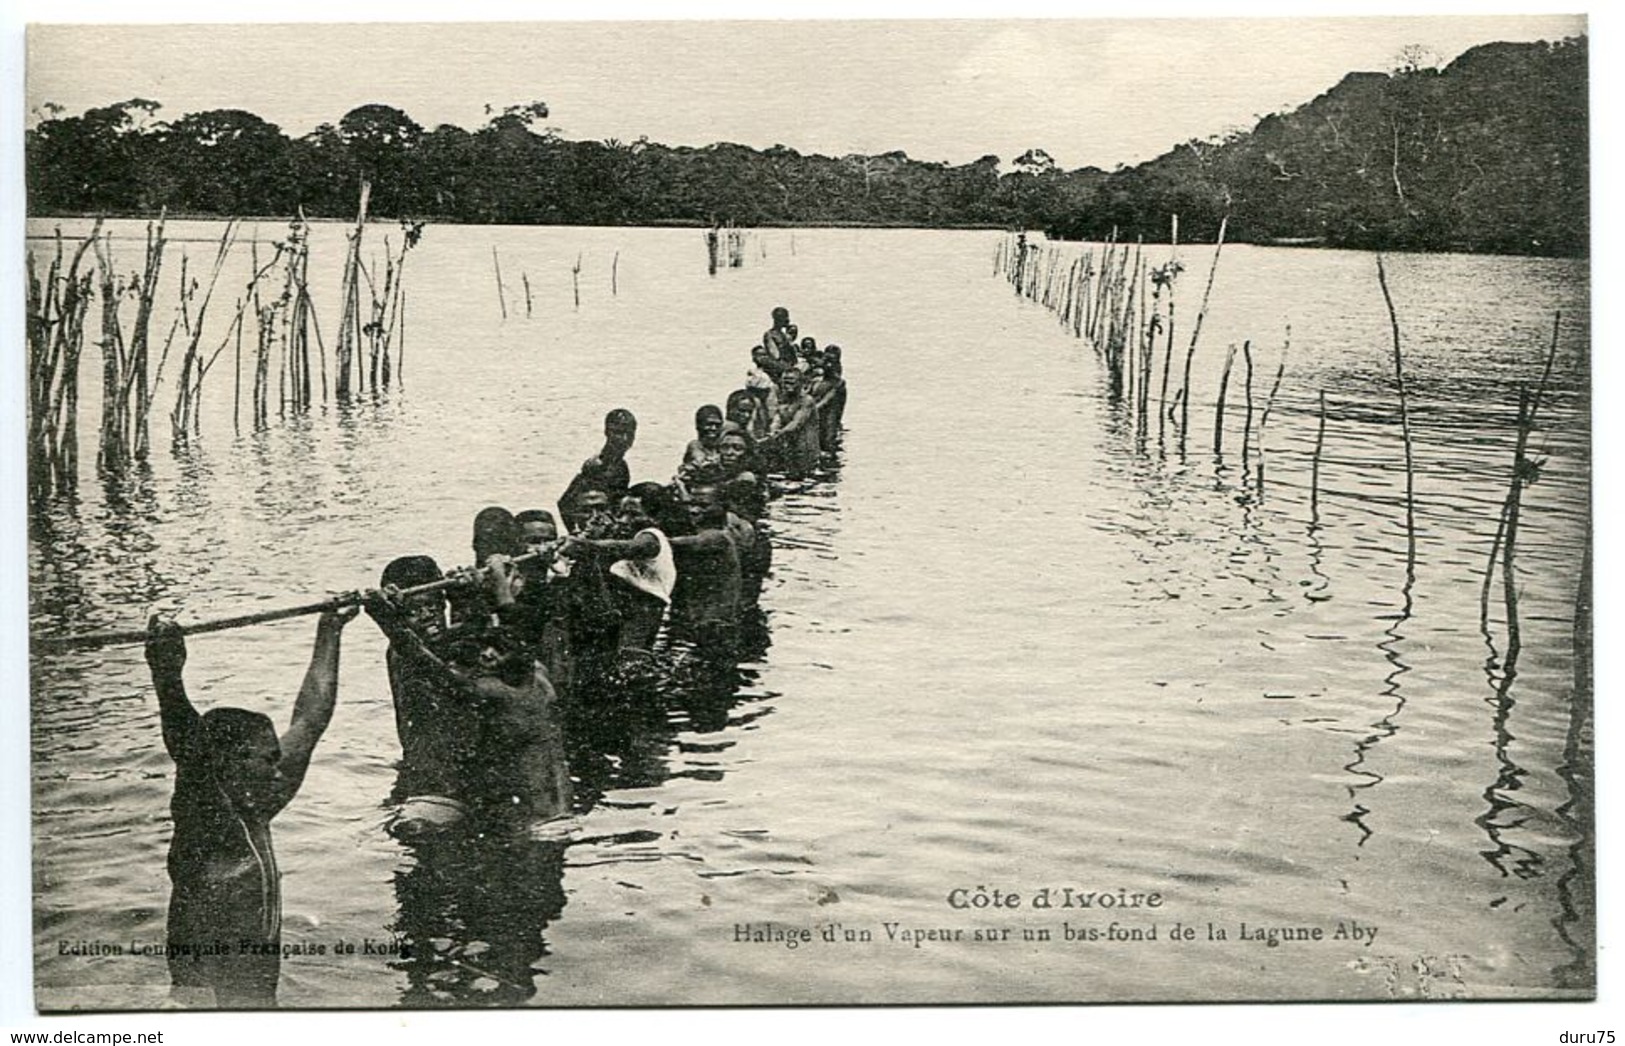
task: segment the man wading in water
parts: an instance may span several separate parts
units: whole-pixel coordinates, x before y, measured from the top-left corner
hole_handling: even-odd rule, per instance
[[[536,664],[532,649],[502,625],[476,629],[443,645],[444,654],[428,645],[412,624],[410,608],[389,591],[369,593],[365,608],[389,639],[392,650],[411,660],[417,677],[440,688],[445,699],[454,702],[465,729],[473,728],[471,758],[459,761],[461,795],[471,804],[480,830],[525,829],[569,813],[572,794],[562,735],[555,716],[556,694],[544,671]],[[486,581],[499,618],[514,606],[515,569],[506,555],[492,555],[488,560]]]
[[[674,591],[672,606],[673,622],[691,637],[702,654],[725,660],[735,652],[740,611],[741,589],[740,553],[729,523],[729,514],[720,491],[713,486],[697,486],[691,490],[690,512],[696,533],[669,538],[678,568],[678,585]]]
[[[438,673],[422,664],[416,656],[419,645],[437,650],[450,642],[447,618],[448,599],[444,592],[436,591],[396,598],[396,628],[412,630],[416,643],[400,644],[391,629],[384,629],[391,642],[385,658],[401,751],[394,798],[399,804],[388,829],[399,838],[412,839],[457,825],[466,815],[464,765],[473,759],[478,733],[461,701],[444,685]],[[384,590],[413,588],[442,580],[442,573],[431,556],[401,556],[386,566],[379,581]]]
[[[334,709],[342,627],[357,614],[352,607],[325,612],[319,619],[313,653],[286,732],[279,738],[268,716],[241,708],[214,708],[200,715],[189,701],[182,676],[187,654],[184,636],[176,623],[154,615],[149,622],[146,657],[158,696],[163,740],[177,767],[171,812],[174,829],[167,862],[172,888],[167,921],[168,964],[178,1000],[196,1002],[187,990],[212,989],[216,1006],[263,1007],[275,1005],[281,958],[280,876],[271,842],[270,822],[299,791],[315,747],[329,723]]]
[[[630,472],[624,457],[636,441],[637,421],[632,411],[617,407],[606,415],[604,423],[605,442],[599,453],[586,460],[558,502],[559,515],[572,532],[579,531],[584,512],[578,503],[582,496],[593,491],[602,492],[612,500],[624,495],[630,485]]]
[[[817,405],[807,394],[804,376],[801,371],[789,370],[781,378],[779,406],[771,424],[769,438],[778,458],[780,470],[794,478],[803,478],[817,467],[821,453]]]

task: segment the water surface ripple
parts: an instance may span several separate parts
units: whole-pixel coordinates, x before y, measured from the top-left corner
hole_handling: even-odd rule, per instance
[[[414,957],[294,957],[283,964],[284,1006],[734,1003],[1525,996],[1589,992],[1593,944],[1590,696],[1575,665],[1575,610],[1587,538],[1589,455],[1588,305],[1583,263],[1445,255],[1388,258],[1406,349],[1417,465],[1414,548],[1408,539],[1388,327],[1369,254],[1226,247],[1196,359],[1190,440],[1140,439],[1089,350],[989,273],[994,234],[828,230],[758,233],[746,266],[708,279],[697,231],[430,227],[406,273],[410,301],[403,387],[367,403],[233,433],[230,373],[210,375],[201,442],[131,481],[84,486],[32,520],[30,622],[38,635],[132,626],[155,607],[207,618],[369,584],[387,559],[415,550],[460,563],[475,510],[551,504],[614,404],[639,415],[634,478],[670,476],[698,405],[724,398],[773,305],[789,305],[804,332],[843,345],[852,392],[842,459],[773,503],[776,568],[765,595],[771,646],[729,679],[676,679],[659,699],[574,723],[569,742],[580,830],[572,839],[507,840],[443,854],[404,849],[381,830],[398,752],[378,633],[361,621],[346,634],[339,708],[300,795],[276,823],[288,941],[427,941]],[[42,1006],[157,1007],[168,994],[163,960],[62,954],[63,941],[162,941],[172,775],[139,647],[36,657],[32,701],[36,981]],[[1160,925],[1380,926],[1373,947],[1028,942],[901,946],[880,925],[972,926],[992,920],[948,909],[948,890],[980,886],[1161,890]],[[308,620],[193,639],[187,673],[194,699],[287,715],[310,645]],[[1482,628],[1479,596],[1510,474],[1518,385],[1538,379],[1554,310],[1566,317],[1533,451],[1546,465],[1525,496],[1517,552],[1520,654],[1510,672],[1500,582]],[[1226,344],[1251,338],[1261,387],[1291,324],[1293,341],[1279,398],[1247,461],[1234,377],[1224,456],[1212,453],[1213,400]],[[872,928],[876,941],[837,948],[733,944],[735,923]],[[535,287],[534,315],[501,321],[488,268],[491,246]],[[329,330],[343,235],[338,225],[317,228],[310,274]],[[1100,912],[1008,916],[1013,927],[1106,924]],[[1330,401],[1317,498],[1309,479],[1322,390]],[[1179,287],[1185,316],[1201,290],[1191,275]],[[569,269],[581,256],[582,305],[575,309]],[[139,226],[114,223],[134,258]]]

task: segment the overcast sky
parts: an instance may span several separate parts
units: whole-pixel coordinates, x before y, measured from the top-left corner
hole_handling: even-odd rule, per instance
[[[638,138],[688,146],[728,141],[837,155],[900,149],[918,159],[963,163],[992,152],[1007,162],[1029,147],[1043,147],[1063,166],[1134,164],[1185,140],[1252,125],[1260,114],[1296,107],[1328,89],[1350,70],[1385,70],[1405,44],[1424,44],[1448,61],[1479,42],[1562,38],[1585,30],[1581,16],[1433,16],[1404,18],[1075,20],[586,22],[451,24],[36,26],[28,46],[27,109],[53,101],[71,113],[137,96],[161,101],[160,119],[211,108],[246,108],[297,136],[366,102],[398,106],[427,128],[445,122],[473,129],[486,121],[485,107],[544,99],[552,109],[548,123],[569,138]],[[220,18],[243,13],[176,3],[127,7],[29,1],[28,18]],[[515,15],[502,5],[396,4],[382,10],[392,18]],[[615,6],[615,11],[741,15],[782,11],[762,3],[659,8]],[[934,7],[955,15],[1054,13],[1057,4],[997,8],[984,4]],[[896,4],[826,5],[793,13],[897,13]],[[333,17],[378,18],[380,5],[317,5]],[[1099,4],[1069,4],[1069,14],[1108,10]],[[578,5],[558,10],[591,17],[600,9]],[[1134,11],[1178,10],[1168,5],[1139,4]]]

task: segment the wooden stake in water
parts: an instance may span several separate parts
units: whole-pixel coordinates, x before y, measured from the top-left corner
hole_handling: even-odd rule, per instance
[[[1219,385],[1215,411],[1215,423],[1213,451],[1216,458],[1222,455],[1223,426],[1228,384],[1237,347],[1232,343],[1228,347]]]
[[[403,366],[404,360],[406,300],[403,294],[399,300],[398,311],[400,326],[398,347],[397,351],[396,380],[398,386],[404,387],[404,377]]]
[[[1503,540],[1499,542],[1506,631],[1506,648],[1501,660],[1502,686],[1506,687],[1515,676],[1521,648],[1521,623],[1516,582],[1515,552],[1520,519],[1522,490],[1538,473],[1538,467],[1530,464],[1526,454],[1528,437],[1533,425],[1530,391],[1526,385],[1520,385],[1517,426],[1511,482],[1501,517]],[[1481,622],[1487,630],[1488,611],[1487,600],[1481,607]]]
[[[1263,443],[1268,420],[1281,385],[1290,348],[1291,328],[1290,323],[1286,329],[1286,336],[1278,366],[1267,398],[1260,417],[1257,433],[1257,450],[1256,487],[1260,497],[1263,491],[1265,468]]]
[[[1253,390],[1254,367],[1249,341],[1243,342],[1245,412],[1242,448],[1243,476],[1244,482],[1250,473],[1250,460],[1254,403]]]
[[[507,318],[505,290],[496,246],[493,244],[491,248],[497,289],[499,296],[499,305],[504,322]]]
[[[1215,248],[1208,278],[1185,358],[1181,392],[1180,449],[1183,453],[1188,426],[1191,368],[1201,329],[1208,306],[1218,263],[1224,242],[1228,219],[1227,214],[1221,220],[1216,239]]]
[[[1379,282],[1390,319],[1396,385],[1399,407],[1406,468],[1406,524],[1409,560],[1414,561],[1416,539],[1415,530],[1414,479],[1413,451],[1404,374],[1400,330],[1395,309],[1387,281],[1383,256],[1379,253],[1376,257]]]
[[[335,353],[336,381],[335,396],[341,402],[348,402],[352,393],[352,381],[355,351],[360,342],[359,285],[361,262],[361,250],[370,195],[370,181],[363,180],[361,184],[357,218],[354,228],[350,234],[342,285],[342,315],[336,338]]]
[[[1321,459],[1326,429],[1326,397],[1324,389],[1319,391],[1319,414],[1316,438],[1312,461],[1310,499],[1311,516],[1314,524],[1318,526],[1318,491]]]
[[[242,348],[242,339],[243,325],[239,321],[235,325],[234,376],[233,421],[234,434],[240,434],[240,419]],[[242,314],[242,304],[240,301],[238,311],[239,320]]]
[[[1496,533],[1492,544],[1481,593],[1481,627],[1487,634],[1489,599],[1498,558],[1502,553],[1509,527],[1509,516],[1514,514],[1513,499],[1521,497],[1521,491],[1524,451],[1552,371],[1559,339],[1561,311],[1554,315],[1552,337],[1539,383],[1526,412],[1521,399],[1517,421],[1513,473],[1508,494],[1504,501]]]
[[[54,256],[43,278],[38,274],[32,250],[27,255],[28,287],[28,488],[31,499],[75,489],[77,481],[77,412],[79,363],[84,341],[84,323],[92,287],[92,274],[80,274],[80,267],[91,240],[87,239],[78,246],[64,272],[64,247],[60,229],[55,236]],[[100,222],[92,235],[99,235]]]

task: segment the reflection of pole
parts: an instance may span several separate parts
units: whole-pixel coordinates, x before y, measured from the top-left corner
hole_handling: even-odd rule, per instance
[[[1594,941],[1595,881],[1592,852],[1595,835],[1593,733],[1592,534],[1588,520],[1581,571],[1573,618],[1573,695],[1570,703],[1562,762],[1556,770],[1567,786],[1568,799],[1553,811],[1573,832],[1573,841],[1568,848],[1570,866],[1555,884],[1563,913],[1554,926],[1573,954],[1573,960],[1555,971],[1558,985],[1594,985]],[[1571,930],[1578,931],[1579,940],[1571,938]]]

